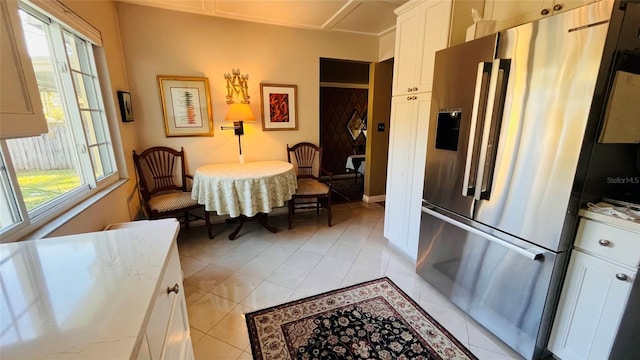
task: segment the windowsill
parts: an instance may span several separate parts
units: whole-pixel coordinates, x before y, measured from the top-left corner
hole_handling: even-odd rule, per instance
[[[8,241],[31,240],[44,238],[55,231],[93,205],[127,182],[129,179],[124,178],[116,181],[80,203],[56,217],[42,226],[22,237],[10,240]]]

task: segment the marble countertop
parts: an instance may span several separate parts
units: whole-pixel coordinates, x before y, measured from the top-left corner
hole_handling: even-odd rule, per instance
[[[180,224],[174,219],[147,222],[144,226],[125,227],[115,230],[4,244],[0,244],[0,359],[129,359],[144,335],[143,327],[150,312],[150,305],[169,251],[177,236]]]

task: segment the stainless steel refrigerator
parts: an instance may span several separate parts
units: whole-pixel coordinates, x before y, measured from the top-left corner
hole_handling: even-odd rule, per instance
[[[573,239],[581,185],[580,169],[588,156],[585,140],[595,90],[609,29],[613,3],[606,0],[439,51],[436,55],[425,174],[417,272],[472,317],[526,358],[537,358],[544,352],[570,245]]]

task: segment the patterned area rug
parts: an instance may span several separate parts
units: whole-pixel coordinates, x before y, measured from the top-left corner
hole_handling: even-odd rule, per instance
[[[245,314],[254,359],[362,359],[478,359],[389,279],[385,277],[375,280]]]

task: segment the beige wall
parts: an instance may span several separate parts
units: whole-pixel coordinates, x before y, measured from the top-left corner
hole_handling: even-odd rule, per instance
[[[395,40],[396,34],[395,30],[380,36],[379,41],[379,56],[378,61],[381,62],[393,58],[395,55]]]
[[[226,85],[223,75],[238,67],[242,74],[249,74],[249,88],[252,109],[257,119],[256,123],[246,125],[242,139],[243,153],[248,161],[273,159],[286,160],[286,145],[304,141],[319,142],[319,57],[367,61],[378,61],[378,38],[371,36],[306,30],[252,23],[145,7],[124,3],[116,3],[133,104],[138,150],[157,145],[163,145],[175,148],[184,147],[187,154],[188,171],[193,173],[196,167],[206,163],[235,162],[238,158],[237,138],[232,131],[221,131],[220,126],[229,124],[224,121],[228,104],[225,103]],[[214,120],[214,137],[165,137],[161,103],[156,79],[156,75],[173,75],[205,77],[209,78]],[[262,131],[260,116],[260,82],[298,85],[298,131]]]
[[[473,20],[471,15],[471,11],[473,8],[477,9],[480,16],[482,16],[484,10],[485,0],[454,0],[453,2],[451,24],[450,33],[449,46],[460,44],[465,42],[466,32],[467,28],[473,24]]]
[[[396,32],[389,33],[379,38],[349,34],[312,31],[240,22],[142,7],[108,0],[77,1],[73,0],[59,0],[101,32],[111,91],[105,95],[108,115],[116,120],[112,132],[120,137],[115,139],[115,147],[123,147],[124,155],[117,159],[127,165],[123,175],[132,179],[57,229],[52,235],[62,235],[99,230],[108,224],[132,220],[136,216],[139,206],[131,155],[133,149],[141,149],[160,144],[175,147],[185,146],[191,171],[203,163],[237,161],[237,138],[229,131],[220,131],[226,111],[224,74],[236,68],[250,75],[249,86],[256,123],[247,125],[242,147],[248,160],[275,159],[286,160],[285,145],[301,141],[318,142],[319,125],[318,112],[318,59],[322,57],[376,62],[392,57]],[[209,77],[214,117],[215,136],[203,138],[165,138],[160,101],[155,76],[161,74],[199,76]],[[267,82],[298,85],[299,117],[299,130],[262,132],[260,122],[260,82]],[[455,1],[452,43],[459,43],[463,32],[470,23],[470,7],[482,8],[484,0],[474,0],[469,3]],[[131,123],[120,122],[116,90],[130,91],[133,99],[135,121]],[[383,169],[371,169],[380,175],[370,179],[367,184],[367,194],[373,196],[384,193]],[[386,122],[386,133],[372,135],[370,143],[378,143],[380,134],[388,136],[389,120],[384,118],[372,119],[372,123]],[[381,156],[389,150],[377,145],[368,150],[372,156]]]
[[[372,64],[370,71],[370,77],[371,81],[369,95],[369,111],[370,117],[368,122],[367,139],[367,157],[374,160],[366,161],[365,178],[365,187],[364,194],[369,197],[385,195],[386,191],[386,180],[387,162],[389,147],[389,133],[391,106],[392,76],[393,72],[393,60],[388,60],[383,62]],[[380,123],[384,124],[385,130],[379,132],[377,128]]]
[[[62,3],[78,15],[98,29],[101,33],[103,41],[103,50],[108,68],[111,93],[104,93],[108,115],[113,122],[111,131],[116,135],[115,147],[123,146],[125,155],[130,154],[135,145],[135,136],[133,124],[125,124],[120,121],[117,101],[116,90],[127,90],[127,78],[115,7],[115,3],[111,0],[76,1],[72,0],[61,0]],[[115,190],[56,230],[49,236],[54,236],[101,230],[108,224],[132,220],[139,206],[134,180],[129,180],[126,184]],[[126,161],[126,170],[124,176],[128,174],[135,180],[131,156],[120,156],[119,161]]]

